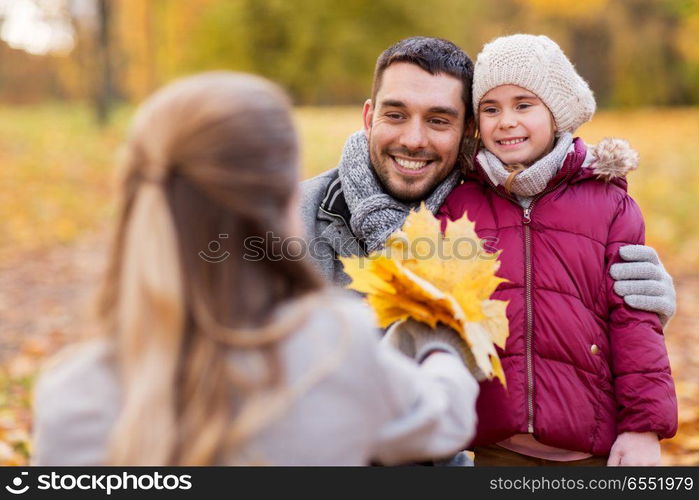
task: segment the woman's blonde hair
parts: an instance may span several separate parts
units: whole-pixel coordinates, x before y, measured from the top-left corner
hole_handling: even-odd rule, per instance
[[[115,350],[122,391],[122,409],[110,438],[109,463],[139,465],[214,464],[258,429],[265,419],[250,409],[259,407],[260,395],[273,394],[282,386],[278,342],[299,327],[305,316],[303,308],[291,308],[292,313],[279,317],[279,306],[287,300],[308,297],[323,285],[304,261],[272,258],[278,247],[253,260],[245,259],[246,239],[253,237],[266,241],[283,241],[287,234],[288,216],[298,182],[297,145],[288,98],[278,87],[259,77],[219,71],[182,79],[163,88],[144,103],[138,111],[123,150],[121,204],[110,261],[99,304],[99,312]],[[226,360],[237,350],[256,361],[254,370],[238,368]],[[211,257],[206,254],[213,240],[226,251]]]

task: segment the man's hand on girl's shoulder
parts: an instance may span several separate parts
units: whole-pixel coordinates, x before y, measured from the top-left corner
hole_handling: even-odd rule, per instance
[[[611,265],[610,274],[615,281],[614,288],[615,292],[631,307],[638,309],[658,313],[664,328],[675,313],[676,307],[676,295],[672,278],[665,269],[656,252],[652,247],[641,245],[627,245],[619,248],[619,254],[625,262]]]

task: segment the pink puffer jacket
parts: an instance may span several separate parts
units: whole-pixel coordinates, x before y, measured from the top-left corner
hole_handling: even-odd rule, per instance
[[[479,424],[474,446],[492,444],[519,433],[532,433],[536,439],[547,445],[599,455],[607,455],[618,433],[655,431],[661,439],[673,436],[677,427],[677,403],[660,321],[655,314],[629,308],[615,292],[608,268],[619,260],[618,249],[625,244],[644,244],[644,224],[639,208],[627,193],[623,160],[613,164],[584,166],[587,149],[583,141],[577,138],[559,173],[525,210],[499,186],[497,190],[479,166],[449,196],[439,213],[443,226],[447,219],[459,219],[466,211],[480,238],[488,238],[492,247],[502,250],[500,275],[510,281],[500,285],[493,298],[510,301],[507,309],[510,331],[505,350],[500,352],[507,380],[507,390],[496,380],[483,382],[477,405]],[[610,181],[597,179],[602,172]]]

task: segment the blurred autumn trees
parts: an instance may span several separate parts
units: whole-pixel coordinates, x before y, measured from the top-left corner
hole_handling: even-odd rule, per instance
[[[418,34],[449,38],[475,57],[482,44],[496,36],[516,32],[544,33],[558,41],[593,87],[601,106],[699,105],[699,0],[587,0],[583,2],[552,0],[302,0],[12,0],[30,2],[54,16],[63,16],[75,35],[72,49],[36,56],[0,43],[0,101],[18,103],[54,99],[94,101],[98,114],[104,117],[110,100],[137,101],[159,85],[179,75],[210,69],[229,69],[256,72],[282,83],[301,104],[360,103],[368,94],[374,61],[381,50],[401,38]]]

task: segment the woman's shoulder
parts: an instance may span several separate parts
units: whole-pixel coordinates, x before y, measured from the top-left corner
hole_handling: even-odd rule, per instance
[[[112,348],[106,340],[92,340],[65,348],[46,363],[40,374],[35,391],[35,408],[40,417],[45,416],[58,417],[62,415],[69,416],[74,413],[86,412],[91,413],[93,409],[109,407],[111,403],[118,399],[119,388]]]
[[[61,386],[72,387],[87,385],[101,385],[108,378],[114,378],[113,350],[106,339],[94,339],[65,347],[46,362],[42,368],[37,386],[37,392],[49,392]]]
[[[105,440],[118,412],[120,396],[112,350],[105,340],[94,340],[66,348],[49,361],[40,374],[34,397],[34,439],[35,447],[33,463],[41,465],[100,464],[103,458]]]
[[[289,316],[290,321],[297,325],[285,344],[286,359],[292,371],[303,371],[304,367],[317,364],[318,360],[325,358],[336,358],[336,367],[341,372],[351,365],[352,370],[363,367],[368,369],[377,356],[376,352],[381,335],[375,316],[366,304],[355,293],[344,290],[330,288],[295,301],[292,309],[301,321],[295,321]]]
[[[375,324],[374,314],[358,293],[335,287],[327,287],[319,291],[305,296],[285,305],[285,308],[302,308],[308,310],[307,321],[328,322],[334,323],[341,319],[343,319],[352,324]]]

